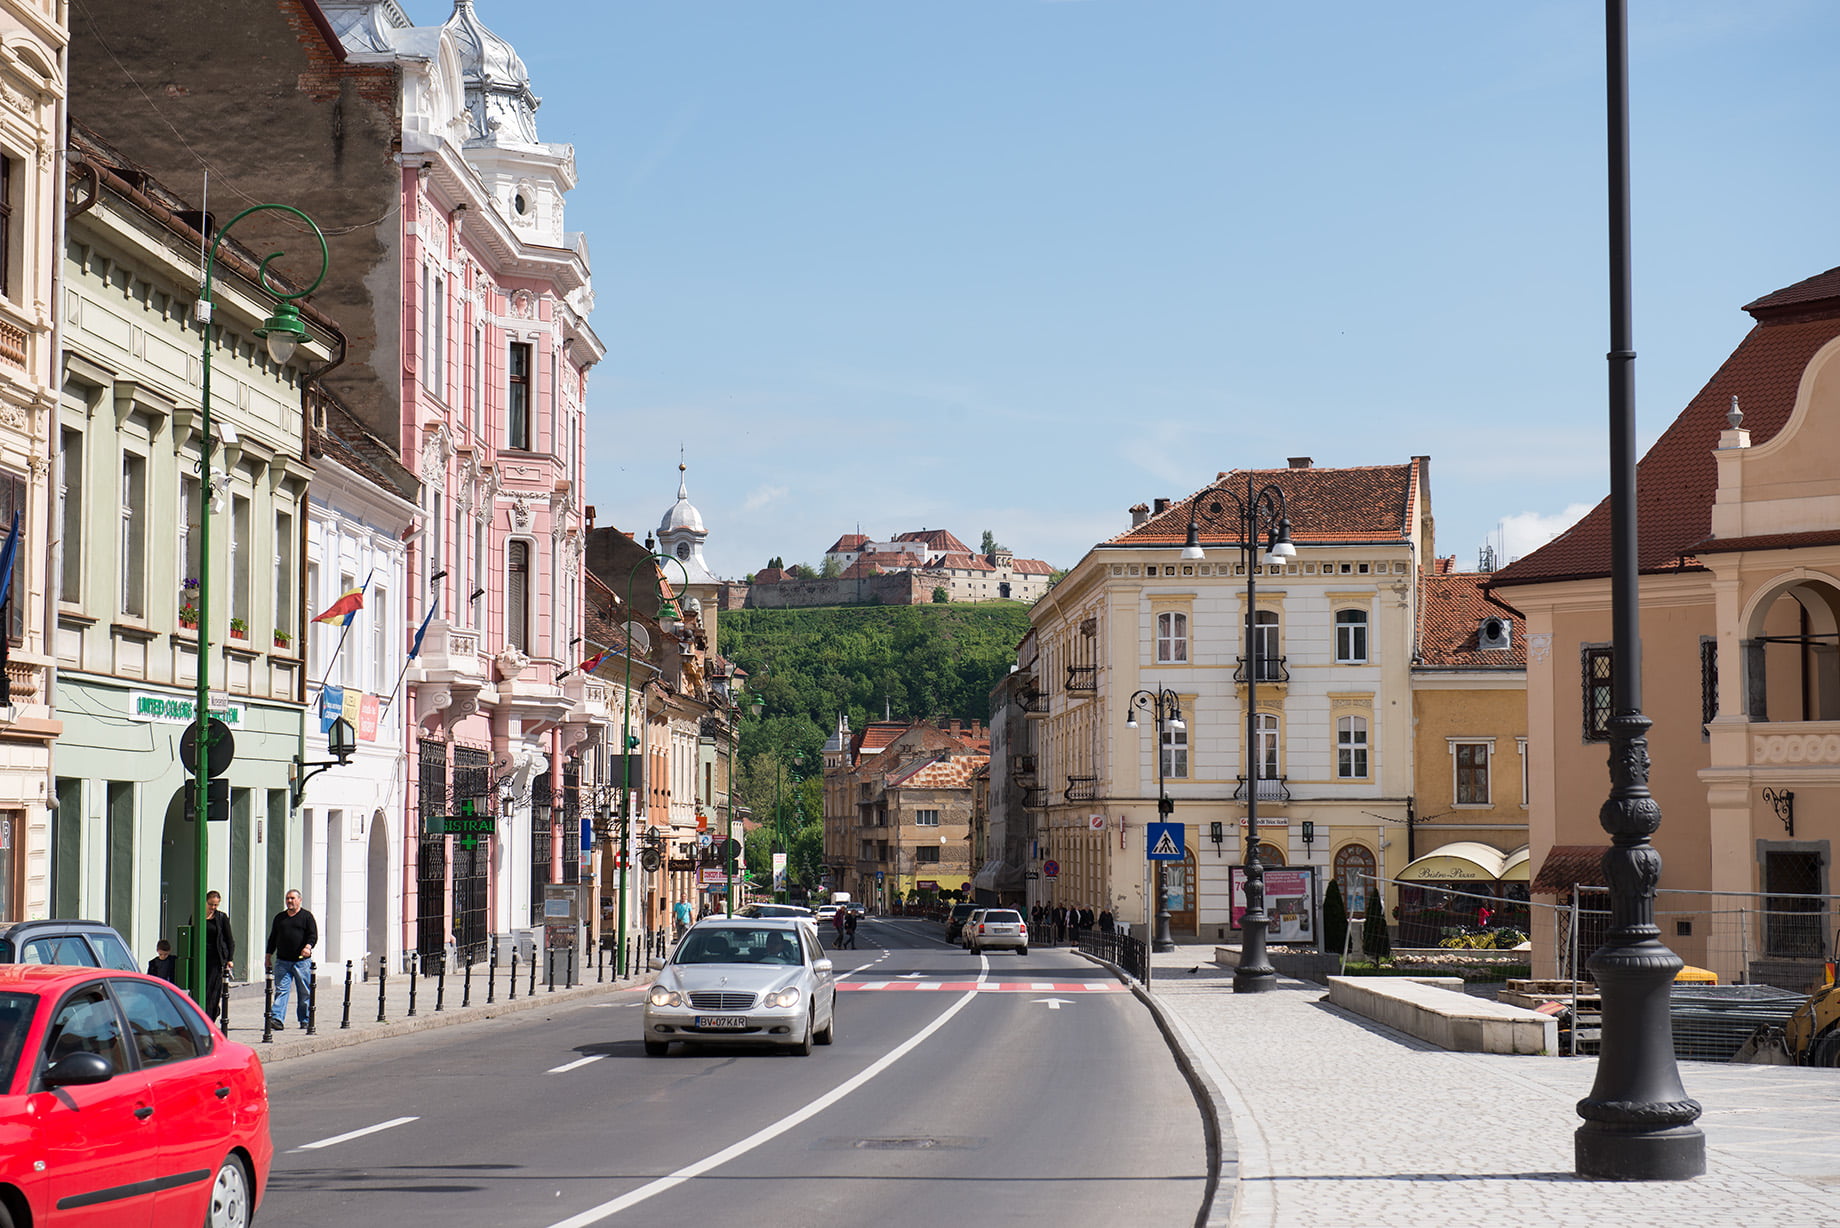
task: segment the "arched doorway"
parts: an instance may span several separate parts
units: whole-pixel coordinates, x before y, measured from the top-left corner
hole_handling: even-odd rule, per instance
[[[1333,874],[1342,895],[1348,916],[1365,916],[1367,894],[1376,887],[1373,881],[1377,863],[1374,852],[1361,843],[1351,843],[1337,850],[1333,859]]]

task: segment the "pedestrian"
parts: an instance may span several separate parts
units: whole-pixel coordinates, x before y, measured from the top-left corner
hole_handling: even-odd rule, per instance
[[[1091,931],[1095,923],[1095,915],[1091,907],[1083,907],[1080,914],[1080,930],[1083,934]]]
[[[214,1022],[220,1019],[225,984],[229,977],[236,946],[230,918],[221,909],[222,898],[218,891],[210,890],[205,897],[207,911],[205,926],[206,1012]]]
[[[176,984],[176,956],[172,953],[170,941],[161,937],[156,944],[156,957],[150,960],[147,969],[147,974]]]
[[[1115,933],[1115,919],[1113,913],[1108,908],[1101,911],[1098,920],[1099,929],[1101,933],[1108,936]]]
[[[845,910],[845,946],[852,950],[856,949],[856,934],[858,921],[856,915],[852,912]]]
[[[1490,920],[1493,914],[1492,909],[1486,902],[1477,907],[1477,922],[1478,928],[1486,930],[1489,926]]]
[[[680,939],[690,923],[691,917],[691,909],[687,900],[679,900],[673,906],[673,915],[675,926],[675,936]]]
[[[1055,940],[1057,944],[1065,942],[1067,931],[1067,909],[1063,906],[1057,905],[1052,909],[1054,916]]]
[[[291,988],[298,986],[296,1009],[298,1023],[303,1029],[309,1022],[313,981],[313,951],[318,939],[317,924],[312,914],[302,908],[300,891],[291,888],[285,893],[285,909],[274,917],[266,945],[265,964],[276,976],[276,986],[270,1021],[273,1029],[282,1030]]]
[[[834,925],[836,946],[840,949],[844,946],[847,910],[839,907],[833,914],[832,920]]]

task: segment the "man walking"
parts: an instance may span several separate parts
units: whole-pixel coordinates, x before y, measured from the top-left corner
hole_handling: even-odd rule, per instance
[[[221,910],[222,900],[219,892],[212,890],[205,897],[207,909],[205,925],[206,1014],[214,1021],[221,1021],[223,992],[228,978],[236,947],[229,915]]]
[[[298,981],[297,1018],[302,1029],[308,1025],[310,1015],[313,972],[312,954],[318,938],[316,922],[312,914],[302,908],[300,892],[291,888],[285,895],[285,909],[273,919],[266,947],[266,963],[276,976],[276,988],[270,1021],[274,1029],[282,1030],[291,987]]]

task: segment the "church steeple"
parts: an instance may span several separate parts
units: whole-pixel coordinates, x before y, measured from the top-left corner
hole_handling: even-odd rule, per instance
[[[720,582],[710,571],[703,557],[703,544],[708,536],[700,513],[690,501],[687,490],[687,465],[680,460],[680,483],[676,500],[661,519],[657,535],[660,550],[677,558],[684,564],[691,585],[714,585]]]

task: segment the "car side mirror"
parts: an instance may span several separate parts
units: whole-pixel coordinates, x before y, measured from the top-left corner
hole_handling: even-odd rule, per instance
[[[117,1072],[109,1060],[98,1054],[87,1052],[79,1052],[66,1055],[45,1071],[42,1082],[46,1088],[53,1088],[63,1086],[96,1084],[112,1079]]]
[[[665,965],[665,960],[659,956],[652,956],[648,958],[647,965],[649,969],[654,972],[661,971]]]
[[[827,958],[821,958],[814,961],[813,966],[814,971],[828,974],[833,971],[833,961]]]

